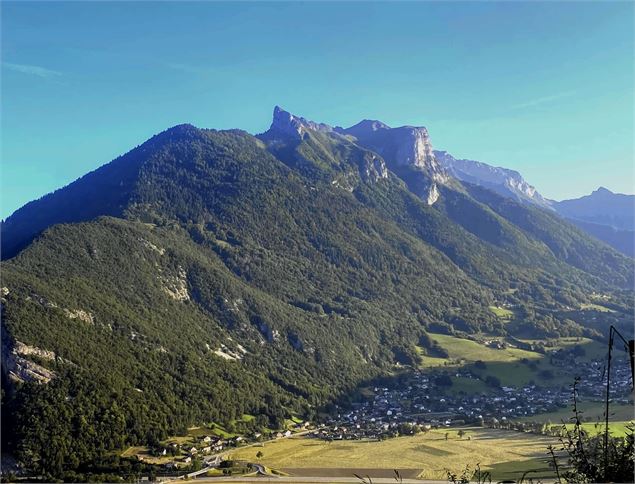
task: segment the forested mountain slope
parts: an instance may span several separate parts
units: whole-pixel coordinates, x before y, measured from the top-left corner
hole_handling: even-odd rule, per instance
[[[521,326],[523,334],[600,336],[602,332],[557,311],[586,302],[594,290],[610,292],[632,287],[632,261],[550,215],[454,180],[435,165],[429,140],[419,128],[398,131],[389,148],[366,146],[353,135],[277,110],[270,130],[256,137],[240,130],[214,131],[182,125],[167,130],[123,156],[58,191],[21,208],[3,224],[2,336],[3,346],[3,418],[10,427],[8,448],[34,469],[54,476],[106,457],[110,450],[167,436],[187,426],[210,421],[227,423],[245,412],[260,416],[257,425],[275,428],[292,413],[311,418],[315,411],[365,380],[418,360],[416,345],[429,346],[428,332],[513,332],[487,306],[503,302],[529,308]]]

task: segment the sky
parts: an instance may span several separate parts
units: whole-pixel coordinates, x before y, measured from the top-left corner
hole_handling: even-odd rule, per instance
[[[5,218],[25,203],[63,186],[140,144],[154,134],[182,122],[215,129],[240,128],[255,134],[268,129],[275,104],[306,118],[346,127],[364,119],[378,119],[392,126],[415,125],[427,126],[434,147],[459,156],[517,170],[546,197],[558,200],[582,196],[601,186],[623,193],[634,192],[634,2],[395,2],[230,3],[208,2],[177,3],[125,2],[1,2],[1,118],[2,148],[0,217]]]

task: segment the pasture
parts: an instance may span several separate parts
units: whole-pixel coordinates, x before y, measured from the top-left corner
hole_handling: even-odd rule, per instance
[[[524,350],[514,347],[499,348],[489,347],[481,342],[449,335],[430,333],[430,337],[449,353],[447,358],[427,356],[420,351],[421,361],[420,368],[452,369],[459,367],[468,367],[482,379],[491,376],[496,377],[503,386],[520,386],[535,383],[546,386],[559,387],[571,385],[576,375],[576,367],[566,368],[552,364],[548,355],[533,351]],[[560,338],[549,341],[549,351],[578,345],[584,349],[583,355],[578,357],[583,360],[602,359],[607,354],[605,345],[587,338]],[[451,392],[463,391],[467,393],[478,390],[477,386],[481,385],[481,392],[490,390],[476,380],[471,382],[457,381],[460,385]],[[486,368],[473,366],[476,361],[484,362]],[[615,357],[623,360],[623,353],[616,350]],[[528,340],[521,341],[536,344],[545,340]],[[483,340],[500,338],[489,338],[483,335]]]

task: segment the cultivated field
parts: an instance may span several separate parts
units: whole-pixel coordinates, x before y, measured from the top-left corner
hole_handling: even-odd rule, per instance
[[[623,437],[635,423],[635,406],[627,404],[612,404],[610,407],[610,414],[609,431],[612,436],[619,437]],[[578,406],[583,424],[583,430],[590,434],[602,433],[604,430],[604,412],[605,410],[603,402],[581,402]],[[535,415],[531,417],[520,419],[522,421],[533,421],[550,423],[556,426],[561,426],[564,422],[569,430],[573,428],[573,423],[571,423],[572,411],[569,407],[553,412]]]
[[[495,479],[518,478],[527,470],[536,470],[532,477],[552,477],[552,473],[546,461],[548,444],[554,442],[553,438],[500,430],[477,428],[465,428],[466,435],[459,439],[457,429],[437,430],[411,437],[400,437],[383,441],[339,441],[329,442],[308,438],[290,438],[267,443],[263,446],[239,449],[231,453],[231,458],[259,462],[269,467],[297,474],[316,473],[321,468],[325,476],[347,476],[359,469],[401,469],[411,475],[415,473],[423,478],[446,479],[446,469],[459,473],[469,464],[472,468],[479,462],[482,469],[491,471]],[[259,451],[264,455],[259,459],[255,456]],[[303,473],[299,468],[306,469]]]

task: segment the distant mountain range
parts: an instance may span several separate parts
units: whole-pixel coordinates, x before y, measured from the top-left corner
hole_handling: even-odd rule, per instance
[[[298,415],[309,419],[365,382],[421,361],[421,354],[435,354],[430,333],[466,335],[478,333],[521,338],[602,337],[607,324],[621,324],[631,312],[635,262],[542,206],[542,198],[514,172],[448,161],[434,151],[426,127],[390,127],[378,121],[364,121],[346,129],[313,122],[276,107],[270,129],[256,136],[238,129],[221,131],[185,125],[174,126],[67,186],[23,206],[2,223],[2,317],[3,451],[9,450],[36,475],[76,480],[71,472],[111,466],[115,449],[155,442],[207,421],[232,426],[245,414],[258,416],[248,428],[281,428],[287,418]],[[590,304],[601,291],[613,311],[592,319],[577,309]],[[489,307],[503,305],[513,308],[514,317],[503,321]]]
[[[524,203],[532,204],[548,210],[553,210],[592,236],[606,243],[628,256],[635,257],[635,195],[616,194],[603,187],[586,196],[576,199],[566,200],[559,202],[545,198],[516,171],[492,166],[482,162],[456,158],[444,151],[433,151],[438,164],[454,177],[464,182],[485,187],[505,197]]]
[[[570,219],[597,224],[610,226],[616,229],[632,231],[635,230],[635,195],[627,195],[614,193],[604,187],[600,187],[589,195],[574,199],[557,202],[551,202],[552,207],[561,215]]]
[[[589,195],[576,199],[566,200],[559,202],[552,201],[551,206],[561,215],[577,226],[596,238],[605,242],[621,252],[635,258],[635,195],[615,194],[604,187],[601,187]]]
[[[445,151],[434,151],[435,155],[440,164],[453,176],[461,181],[482,186],[491,190],[505,197],[524,203],[530,203],[545,208],[551,208],[551,202],[543,197],[533,186],[526,182],[519,172],[505,168],[492,166],[482,162],[464,159],[457,159]]]

